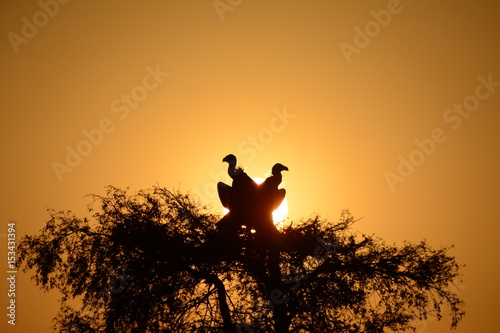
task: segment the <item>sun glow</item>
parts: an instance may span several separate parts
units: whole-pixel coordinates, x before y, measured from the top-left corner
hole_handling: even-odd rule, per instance
[[[279,207],[274,211],[273,212],[273,222],[278,229],[282,227],[283,223],[286,218],[288,214],[288,203],[286,197],[285,197],[283,201]],[[266,179],[260,178],[252,178],[256,183],[261,184]],[[223,211],[224,215],[228,213],[229,209],[223,208],[224,212]]]

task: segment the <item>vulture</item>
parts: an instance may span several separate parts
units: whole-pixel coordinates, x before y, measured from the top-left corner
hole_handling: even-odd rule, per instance
[[[243,170],[241,167],[237,167],[237,160],[235,156],[231,154],[224,157],[223,162],[228,162],[228,173],[232,180],[232,186],[219,182],[217,186],[219,197],[223,206],[231,211],[224,217],[222,226],[233,229],[238,228],[242,225],[246,225],[250,227],[252,223],[252,211],[256,204],[258,184],[253,181]]]
[[[236,206],[241,206],[243,201],[247,201],[247,205],[254,201],[252,196],[255,192],[258,185],[245,173],[241,167],[237,167],[237,160],[235,155],[231,154],[225,157],[222,161],[228,163],[228,175],[233,179],[232,186],[230,186],[220,181],[217,185],[219,197],[224,207],[230,210]]]
[[[272,212],[279,208],[286,194],[286,189],[278,189],[278,187],[282,181],[281,171],[288,171],[288,168],[281,164],[278,163],[273,166],[271,175],[264,182],[260,184],[258,191],[257,205],[255,207],[255,222],[257,222],[256,229],[259,235],[259,230],[263,232],[260,234],[266,238],[270,237],[273,238],[276,234],[277,230],[274,224]]]
[[[282,181],[282,171],[290,171],[287,167],[279,163],[277,163],[272,167],[271,176],[267,178],[261,185],[260,193],[263,197],[262,199],[266,201],[266,206],[270,207],[272,208],[271,212],[277,209],[281,204],[285,197],[286,193],[286,189],[278,189],[278,187]]]

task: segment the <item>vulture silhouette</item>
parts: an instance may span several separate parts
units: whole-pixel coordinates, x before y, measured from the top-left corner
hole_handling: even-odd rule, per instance
[[[219,197],[223,206],[231,211],[239,208],[243,205],[246,200],[248,205],[254,201],[252,197],[255,194],[258,184],[250,178],[246,172],[241,167],[237,167],[237,160],[235,155],[231,154],[225,157],[222,161],[228,163],[228,173],[232,180],[232,187],[222,182],[218,182],[218,191]]]
[[[282,171],[289,171],[289,169],[285,166],[280,163],[276,163],[272,168],[271,174],[261,185],[261,192],[263,197],[262,199],[266,205],[270,207],[271,211],[275,211],[281,204],[285,197],[286,193],[286,189],[278,189],[278,188],[282,181]]]
[[[219,229],[223,229],[231,231],[237,231],[243,224],[251,228],[253,217],[252,211],[255,206],[257,197],[258,184],[250,178],[246,172],[241,167],[237,167],[237,160],[235,155],[231,154],[224,157],[223,162],[228,162],[228,173],[232,180],[232,186],[219,182],[217,186],[219,197],[223,206],[229,210],[228,214],[220,221],[218,225]]]
[[[255,224],[254,227],[258,233],[261,231],[262,236],[272,238],[277,232],[274,222],[272,213],[280,206],[284,199],[286,194],[286,189],[278,189],[278,187],[282,181],[282,171],[288,171],[287,167],[279,163],[278,163],[273,166],[271,174],[259,187],[257,202],[255,209],[255,213],[256,215],[254,220]]]

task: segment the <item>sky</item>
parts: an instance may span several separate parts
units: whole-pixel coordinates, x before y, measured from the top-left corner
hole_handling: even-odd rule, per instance
[[[491,332],[491,327],[497,327],[500,271],[498,264],[500,161],[499,156],[500,60],[499,31],[500,1],[442,1],[420,0],[360,1],[208,0],[190,1],[4,0],[0,2],[0,144],[1,162],[0,245],[2,276],[8,277],[7,257],[8,223],[14,220],[16,237],[39,232],[49,217],[46,209],[71,210],[83,218],[91,193],[105,194],[105,186],[130,187],[131,192],[157,185],[194,194],[215,213],[223,212],[215,190],[217,181],[229,181],[222,158],[232,152],[251,176],[263,178],[277,161],[290,168],[284,175],[290,221],[317,215],[336,221],[344,208],[360,219],[354,226],[355,231],[378,236],[390,244],[426,240],[435,247],[455,245],[449,252],[463,265],[464,280],[457,284],[468,314],[455,332]],[[58,311],[57,292],[42,293],[26,273],[16,273],[16,326],[7,324],[8,288],[6,277],[0,280],[1,332],[50,332],[51,321]],[[419,324],[418,332],[436,333],[447,332],[452,321],[446,316],[440,323],[433,318]]]

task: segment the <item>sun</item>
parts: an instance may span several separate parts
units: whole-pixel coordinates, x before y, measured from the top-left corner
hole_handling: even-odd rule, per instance
[[[284,198],[284,199],[280,206],[274,211],[273,212],[273,222],[275,226],[279,229],[283,226],[284,221],[288,215],[288,203],[286,198]],[[261,184],[266,179],[260,178],[252,178],[257,184]],[[228,213],[229,209],[223,208],[224,212],[223,210],[224,215]]]

